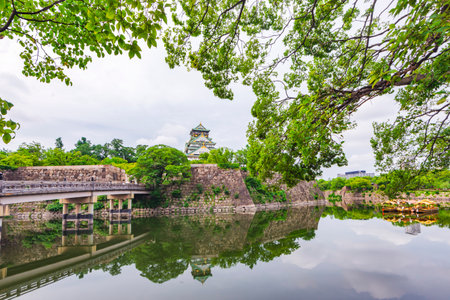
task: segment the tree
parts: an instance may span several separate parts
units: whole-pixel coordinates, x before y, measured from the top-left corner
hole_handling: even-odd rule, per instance
[[[68,85],[73,84],[64,71],[67,68],[72,68],[76,66],[82,69],[86,69],[88,63],[92,61],[92,53],[100,57],[110,54],[117,55],[127,51],[130,58],[141,57],[141,49],[137,40],[143,40],[149,47],[156,47],[157,33],[163,22],[167,22],[164,1],[160,0],[150,0],[146,1],[136,0],[117,1],[103,0],[50,0],[12,1],[0,0],[0,40],[5,38],[15,39],[24,49],[20,56],[24,61],[23,75],[32,76],[43,82],[47,83],[56,78]],[[18,127],[16,123],[4,117],[13,105],[0,97],[0,134],[6,144],[10,141]]]
[[[360,192],[370,190],[372,189],[372,185],[370,179],[361,177],[355,177],[347,180],[346,185],[349,186],[350,186],[351,190],[354,191]]]
[[[133,176],[140,182],[144,183],[149,187],[153,187],[156,189],[160,189],[163,184],[180,183],[189,179],[190,177],[190,165],[185,154],[177,149],[163,145],[157,145],[148,148],[137,160],[135,168],[131,171]]]
[[[326,0],[290,1],[257,1],[237,0],[217,1],[201,0],[197,1],[177,0],[181,8],[175,11],[174,26],[166,31],[164,41],[168,53],[167,60],[171,68],[183,64],[202,73],[206,85],[218,97],[232,99],[233,94],[229,87],[232,82],[239,81],[251,86],[257,98],[251,111],[256,120],[250,124],[248,133],[249,143],[248,166],[252,174],[256,174],[261,178],[271,177],[276,172],[281,173],[284,182],[294,186],[300,179],[312,179],[321,174],[321,169],[335,165],[342,166],[347,163],[343,150],[343,132],[354,127],[351,117],[360,107],[382,95],[394,93],[400,108],[398,117],[394,122],[375,125],[375,136],[372,142],[379,168],[383,169],[390,165],[400,168],[406,161],[414,163],[416,168],[449,168],[449,128],[450,104],[448,94],[450,53],[449,48],[449,3],[439,0],[394,0],[385,5],[375,0],[336,1]]]
[[[234,162],[234,153],[232,150],[227,148],[222,147],[220,148],[211,150],[207,158],[207,163],[222,164],[230,164]]]
[[[81,139],[76,142],[75,147],[72,151],[75,152],[79,152],[83,155],[92,155],[92,145],[91,141],[86,139],[86,137],[82,137]]]
[[[62,141],[62,139],[63,138],[59,137],[55,140],[55,147],[59,149],[63,149],[64,145]]]
[[[339,177],[332,179],[330,183],[329,188],[334,191],[336,191],[342,189],[346,184],[346,179],[342,177]]]

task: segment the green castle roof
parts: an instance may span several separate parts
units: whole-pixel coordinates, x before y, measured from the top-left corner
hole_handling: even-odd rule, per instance
[[[200,123],[198,126],[192,129],[194,131],[199,131],[207,132],[211,131],[207,129]]]

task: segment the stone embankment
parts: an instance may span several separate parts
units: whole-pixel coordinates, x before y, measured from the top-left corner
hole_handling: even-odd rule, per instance
[[[190,181],[179,186],[171,186],[163,192],[168,199],[169,209],[180,208],[184,208],[204,210],[211,208],[218,208],[231,210],[239,212],[246,212],[261,209],[282,207],[296,205],[309,202],[314,203],[318,200],[324,199],[324,195],[319,189],[315,187],[313,182],[301,182],[292,188],[288,188],[284,184],[279,187],[286,192],[287,201],[283,203],[273,202],[265,204],[255,204],[245,184],[245,179],[248,174],[244,171],[237,169],[222,169],[214,164],[200,164],[192,166],[191,172],[192,176]],[[278,178],[274,178],[269,184],[274,183]]]
[[[65,181],[72,182],[85,181],[108,182],[128,182],[128,177],[124,170],[110,165],[82,165],[80,166],[53,166],[31,167],[20,167],[15,170],[11,170],[3,171],[3,177],[5,181]]]
[[[183,214],[220,212],[236,212],[243,213],[254,212],[258,210],[266,210],[277,209],[288,206],[318,205],[318,200],[325,199],[323,193],[315,187],[313,182],[302,182],[290,189],[282,184],[280,188],[286,192],[286,202],[268,202],[264,204],[255,204],[245,184],[246,172],[238,169],[221,169],[217,165],[208,164],[204,165],[192,165],[190,182],[168,187],[163,191],[168,200],[162,207],[154,209],[133,209],[133,215],[140,216],[147,216],[163,214]],[[65,166],[63,167],[25,167],[12,171],[5,171],[4,176],[5,180],[50,181],[86,181],[93,180],[99,182],[122,182],[127,180],[125,172],[118,168],[111,166]],[[59,212],[47,212],[46,207],[50,202],[35,203],[12,204],[10,211],[12,215],[22,219],[48,219],[61,217]],[[104,209],[96,211],[96,217],[108,216],[108,210]]]
[[[342,201],[340,201],[342,205],[363,204],[378,204],[388,200],[388,197],[377,191],[355,192],[348,188],[345,187],[338,191],[324,191],[323,194],[327,201],[332,194],[342,197]],[[423,194],[419,195],[412,194],[408,195],[405,194],[401,195],[401,198],[406,199],[417,200],[421,200],[428,199],[434,201],[438,203],[446,203],[450,202],[450,192],[443,192],[439,194],[427,195]]]

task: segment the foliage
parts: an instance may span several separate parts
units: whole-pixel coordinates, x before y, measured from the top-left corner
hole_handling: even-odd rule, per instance
[[[190,165],[185,154],[174,148],[163,145],[158,145],[147,148],[138,159],[135,166],[131,171],[132,175],[140,182],[145,184],[149,188],[153,188],[152,201],[156,204],[161,203],[165,200],[161,192],[163,185],[181,184],[182,183],[189,180],[191,175],[190,170]]]
[[[6,144],[10,142],[15,136],[15,132],[17,128],[18,129],[20,125],[14,121],[10,119],[8,120],[5,118],[8,112],[9,111],[10,111],[13,106],[13,104],[5,100],[0,97],[0,135],[2,139],[2,141]]]
[[[58,202],[55,201],[55,202],[48,204],[46,208],[48,211],[55,212],[61,212],[63,209],[63,204],[60,204],[58,200]]]
[[[94,145],[83,136],[75,145],[74,149],[67,151],[63,149],[62,139],[58,138],[55,143],[56,147],[45,149],[40,143],[34,142],[28,144],[24,143],[20,145],[16,151],[0,151],[0,164],[7,168],[13,168],[28,166],[40,166],[85,165],[107,164],[115,166],[125,170],[128,174],[135,165],[133,162],[148,148],[144,145],[139,145],[134,148],[132,147],[123,146],[122,140],[116,138],[102,146],[101,144]],[[115,145],[114,147],[107,145]],[[121,156],[113,156],[116,154]]]
[[[341,177],[337,177],[337,178],[332,179],[330,183],[330,189],[334,191],[342,189],[345,185],[346,183],[346,179]]]
[[[196,183],[196,188],[198,193],[201,194],[203,193],[203,185],[199,183],[197,185]]]
[[[448,92],[450,54],[448,17],[450,6],[439,0],[423,0],[413,1],[395,0],[386,4],[375,0],[337,1],[326,0],[322,1],[245,1],[241,0],[219,1],[197,1],[177,0],[174,5],[173,26],[167,29],[163,38],[168,54],[166,60],[171,68],[183,64],[202,73],[206,85],[218,98],[233,99],[233,93],[229,87],[235,80],[251,86],[257,98],[251,111],[256,120],[250,124],[248,133],[250,149],[247,157],[250,173],[262,179],[271,178],[275,172],[281,174],[284,182],[291,186],[303,179],[310,180],[321,174],[322,169],[333,165],[342,166],[347,163],[343,150],[343,133],[355,126],[350,117],[368,102],[380,96],[395,93],[395,100],[399,105],[399,114],[394,122],[374,125],[375,133],[372,144],[380,170],[386,171],[391,166],[398,169],[404,163],[415,163],[419,169],[449,168],[449,107]]]
[[[333,193],[329,195],[327,200],[332,203],[334,204],[336,202],[340,202],[342,201],[342,197],[341,195],[337,195]]]
[[[180,189],[177,189],[173,190],[171,194],[173,196],[171,197],[177,198],[181,198],[182,196],[181,190]]]
[[[193,161],[191,162],[197,164],[199,163],[206,164],[217,164],[219,168],[226,169],[238,169],[241,167],[246,165],[247,161],[247,153],[248,145],[247,148],[242,149],[235,152],[232,150],[224,147],[212,150],[208,153],[203,153],[199,156],[199,160]]]
[[[161,29],[162,22],[167,22],[164,1],[158,0],[145,1],[133,0],[119,1],[91,0],[79,1],[75,0],[41,1],[9,1],[1,0],[0,5],[0,40],[6,37],[15,40],[23,47],[23,51],[20,55],[24,62],[23,75],[35,77],[42,82],[48,83],[54,79],[59,79],[67,85],[72,85],[70,78],[66,75],[65,70],[75,67],[86,69],[88,63],[92,61],[91,55],[95,54],[98,58],[113,54],[118,55],[126,51],[131,59],[135,56],[140,58],[142,50],[137,40],[142,40],[149,47],[156,47],[157,31]],[[6,121],[4,117],[12,104],[0,98],[0,124],[1,134],[4,142],[8,143],[13,136],[17,124],[11,121]]]
[[[349,178],[346,183],[351,189],[353,191],[360,192],[372,190],[372,184],[370,179],[363,177],[352,177],[354,178]]]
[[[255,203],[278,202],[286,202],[287,200],[285,191],[277,188],[276,186],[269,186],[264,184],[257,178],[251,176],[247,176],[244,181],[249,192],[252,198]]]
[[[421,172],[414,169],[404,169],[402,170],[394,170],[388,173],[372,177],[355,177],[347,179],[338,177],[328,181],[321,179],[317,181],[317,187],[324,191],[329,190],[335,191],[340,189],[345,186],[350,187],[352,191],[361,192],[373,190],[373,185],[377,185],[379,190],[390,198],[397,198],[403,193],[409,194],[414,193],[418,194],[422,191],[429,194],[431,190],[450,190],[450,170],[434,170],[426,172]]]

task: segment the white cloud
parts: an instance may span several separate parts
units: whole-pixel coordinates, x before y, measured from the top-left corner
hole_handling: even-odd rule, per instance
[[[173,137],[163,136],[158,136],[154,139],[151,139],[141,138],[136,141],[136,144],[148,145],[151,146],[155,145],[162,144],[174,147],[178,145],[178,143],[177,139]]]

